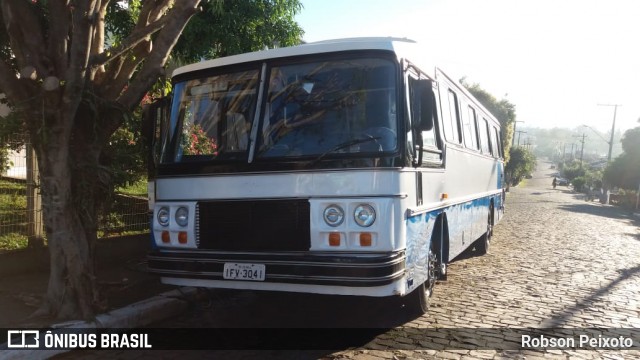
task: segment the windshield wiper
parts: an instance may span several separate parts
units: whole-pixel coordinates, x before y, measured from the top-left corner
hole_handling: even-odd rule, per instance
[[[352,139],[336,145],[327,151],[318,156],[314,161],[310,163],[309,167],[316,165],[320,161],[327,155],[334,152],[342,149],[348,147],[355,145],[372,141],[376,141],[382,138],[380,137],[374,137],[370,135],[366,138],[362,138]]]

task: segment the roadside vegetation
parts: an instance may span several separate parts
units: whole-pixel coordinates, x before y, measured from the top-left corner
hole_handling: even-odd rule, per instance
[[[202,1],[198,0],[164,1],[104,1],[89,0],[70,2],[48,1],[1,1],[0,52],[0,91],[5,97],[3,101],[11,110],[10,116],[0,118],[1,129],[17,126],[9,135],[23,134],[31,143],[38,159],[42,204],[50,210],[44,214],[49,250],[52,255],[48,287],[42,303],[34,315],[46,315],[61,319],[93,319],[100,303],[95,278],[94,246],[103,214],[111,214],[112,191],[118,187],[119,176],[127,177],[147,168],[139,163],[129,168],[118,158],[133,152],[118,153],[111,150],[112,136],[118,136],[127,146],[142,147],[141,134],[129,126],[139,124],[139,107],[166,93],[166,75],[175,64],[300,43],[303,32],[295,21],[295,15],[303,8],[299,0]],[[135,179],[125,184],[137,183],[140,179]]]
[[[530,151],[523,147],[515,147],[511,149],[511,157],[505,168],[510,184],[508,185],[516,186],[524,179],[530,176],[535,169],[536,163],[536,156]]]
[[[101,216],[100,227],[98,231],[98,237],[105,237],[117,235],[131,235],[147,231],[146,212],[147,183],[145,178],[126,186],[118,187],[110,207],[110,211]],[[25,182],[0,179],[0,251],[23,249],[28,246],[27,227],[27,204],[26,187]],[[117,195],[126,195],[122,197]]]
[[[573,155],[564,160],[557,155],[553,159],[558,165],[558,177],[565,179],[571,184],[576,192],[587,194],[588,199],[596,198],[606,191],[610,191],[610,203],[631,210],[637,210],[638,198],[638,190],[640,186],[640,127],[636,127],[625,132],[621,139],[622,153],[605,165],[606,160],[602,160],[597,157],[585,156],[581,162]]]
[[[27,247],[26,224],[26,220],[21,220],[26,218],[27,201],[25,195],[26,191],[26,187],[22,184],[5,180],[0,180],[0,250],[11,250],[23,248]]]

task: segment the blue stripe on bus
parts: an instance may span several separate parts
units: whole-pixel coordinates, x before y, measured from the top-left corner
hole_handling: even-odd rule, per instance
[[[406,232],[406,273],[409,292],[427,279],[426,269],[428,250],[431,244],[431,238],[436,219],[443,212],[447,214],[447,219],[450,242],[460,242],[463,230],[465,233],[465,240],[463,245],[454,243],[450,244],[452,257],[458,255],[461,251],[456,249],[462,247],[467,248],[486,231],[486,217],[490,202],[493,198],[495,210],[499,208],[501,201],[501,195],[497,194],[435,210],[408,218]],[[472,223],[476,224],[472,235],[468,235]]]

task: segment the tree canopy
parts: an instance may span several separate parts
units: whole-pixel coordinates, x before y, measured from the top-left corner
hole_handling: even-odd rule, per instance
[[[501,132],[502,144],[504,151],[505,162],[508,162],[510,158],[510,152],[514,130],[514,126],[516,118],[516,114],[515,105],[510,102],[506,99],[499,100],[494,96],[482,88],[478,83],[470,84],[466,82],[465,78],[461,78],[460,82],[479,102],[497,118],[501,125]]]
[[[621,140],[623,150],[622,154],[614,159],[606,168],[604,176],[606,181],[612,185],[627,189],[636,190],[640,184],[640,127],[636,127],[625,132]]]
[[[532,173],[536,165],[536,158],[532,152],[523,147],[515,147],[511,149],[511,157],[505,168],[506,173],[510,174],[509,180],[512,185],[516,185],[528,175]]]

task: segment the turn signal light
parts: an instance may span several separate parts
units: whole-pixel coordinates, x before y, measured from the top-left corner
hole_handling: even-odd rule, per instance
[[[341,239],[340,238],[340,234],[338,233],[330,233],[329,236],[329,245],[332,246],[340,246]]]
[[[187,232],[181,231],[178,235],[178,242],[181,244],[187,244],[188,237],[187,236]]]
[[[448,199],[448,193],[442,193],[442,194],[441,198],[444,199]]]
[[[169,231],[162,231],[161,238],[163,243],[170,243],[170,235]]]
[[[371,233],[361,233],[359,236],[359,238],[360,246],[364,246],[363,247],[367,246],[372,246],[372,237]]]

